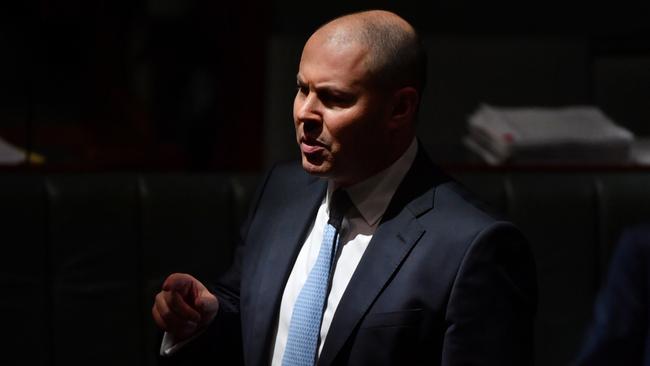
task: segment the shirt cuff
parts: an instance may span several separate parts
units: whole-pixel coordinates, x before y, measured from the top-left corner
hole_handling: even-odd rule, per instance
[[[187,344],[195,339],[204,332],[204,329],[198,332],[197,332],[192,336],[182,341],[178,342],[174,339],[174,337],[171,333],[165,332],[161,343],[160,352],[160,356],[170,356],[179,351],[183,347]]]

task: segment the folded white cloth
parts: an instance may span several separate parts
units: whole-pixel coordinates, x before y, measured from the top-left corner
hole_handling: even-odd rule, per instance
[[[14,146],[8,142],[1,138],[0,139],[0,165],[12,165],[19,164],[24,162],[26,158],[25,152]]]
[[[464,138],[464,142],[467,147],[481,156],[490,164],[499,164],[506,161],[535,162],[545,161],[562,162],[613,162],[628,161],[631,143],[635,140],[631,132],[616,124],[599,109],[592,106],[575,106],[559,108],[528,107],[524,108],[500,108],[482,104],[477,111],[470,116],[468,124],[469,135]]]

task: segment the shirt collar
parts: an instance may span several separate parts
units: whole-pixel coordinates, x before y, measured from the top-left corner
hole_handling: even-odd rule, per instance
[[[414,138],[407,150],[393,163],[385,169],[361,182],[346,188],[351,200],[361,215],[368,225],[373,226],[377,224],[383,215],[399,185],[410,168],[416,156],[418,148],[417,139]],[[333,188],[333,183],[329,181],[326,200],[328,205]]]

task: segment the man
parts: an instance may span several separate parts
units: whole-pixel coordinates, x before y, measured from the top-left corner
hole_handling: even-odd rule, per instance
[[[163,354],[185,354],[200,346],[219,350],[216,357],[228,357],[230,349],[242,353],[245,365],[525,365],[531,363],[533,318],[536,301],[534,265],[522,234],[509,223],[500,222],[475,207],[466,193],[434,167],[415,139],[415,121],[424,83],[426,61],[416,33],[408,23],[391,12],[369,11],[337,18],[318,29],[305,44],[299,66],[293,114],[303,166],[280,165],[271,170],[260,187],[243,230],[234,265],[211,291],[188,274],[172,274],[165,282],[153,305],[153,318],[166,333],[162,349]],[[351,202],[351,208],[339,209],[339,202]]]

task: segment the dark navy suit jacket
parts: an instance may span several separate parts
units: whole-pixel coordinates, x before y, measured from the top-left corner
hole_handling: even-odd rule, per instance
[[[593,323],[588,332],[584,344],[577,361],[577,366],[622,365],[631,366],[650,365],[649,313],[650,309],[648,298],[650,291],[650,226],[639,226],[626,230],[619,241],[612,260],[606,282],[600,293],[595,306]]]
[[[497,220],[478,208],[462,188],[435,168],[425,153],[419,152],[413,165],[393,197],[338,306],[318,362],[320,366],[339,365],[527,365],[532,363],[533,321],[536,305],[536,283],[534,263],[524,237],[511,223]],[[215,356],[224,359],[227,351],[241,352],[246,365],[269,365],[281,297],[291,269],[326,190],[326,181],[307,175],[298,164],[277,166],[269,173],[259,190],[242,233],[242,242],[237,251],[235,263],[214,288],[221,305],[215,324],[202,336],[204,345],[214,348],[226,344]],[[236,338],[242,343],[234,346]]]

